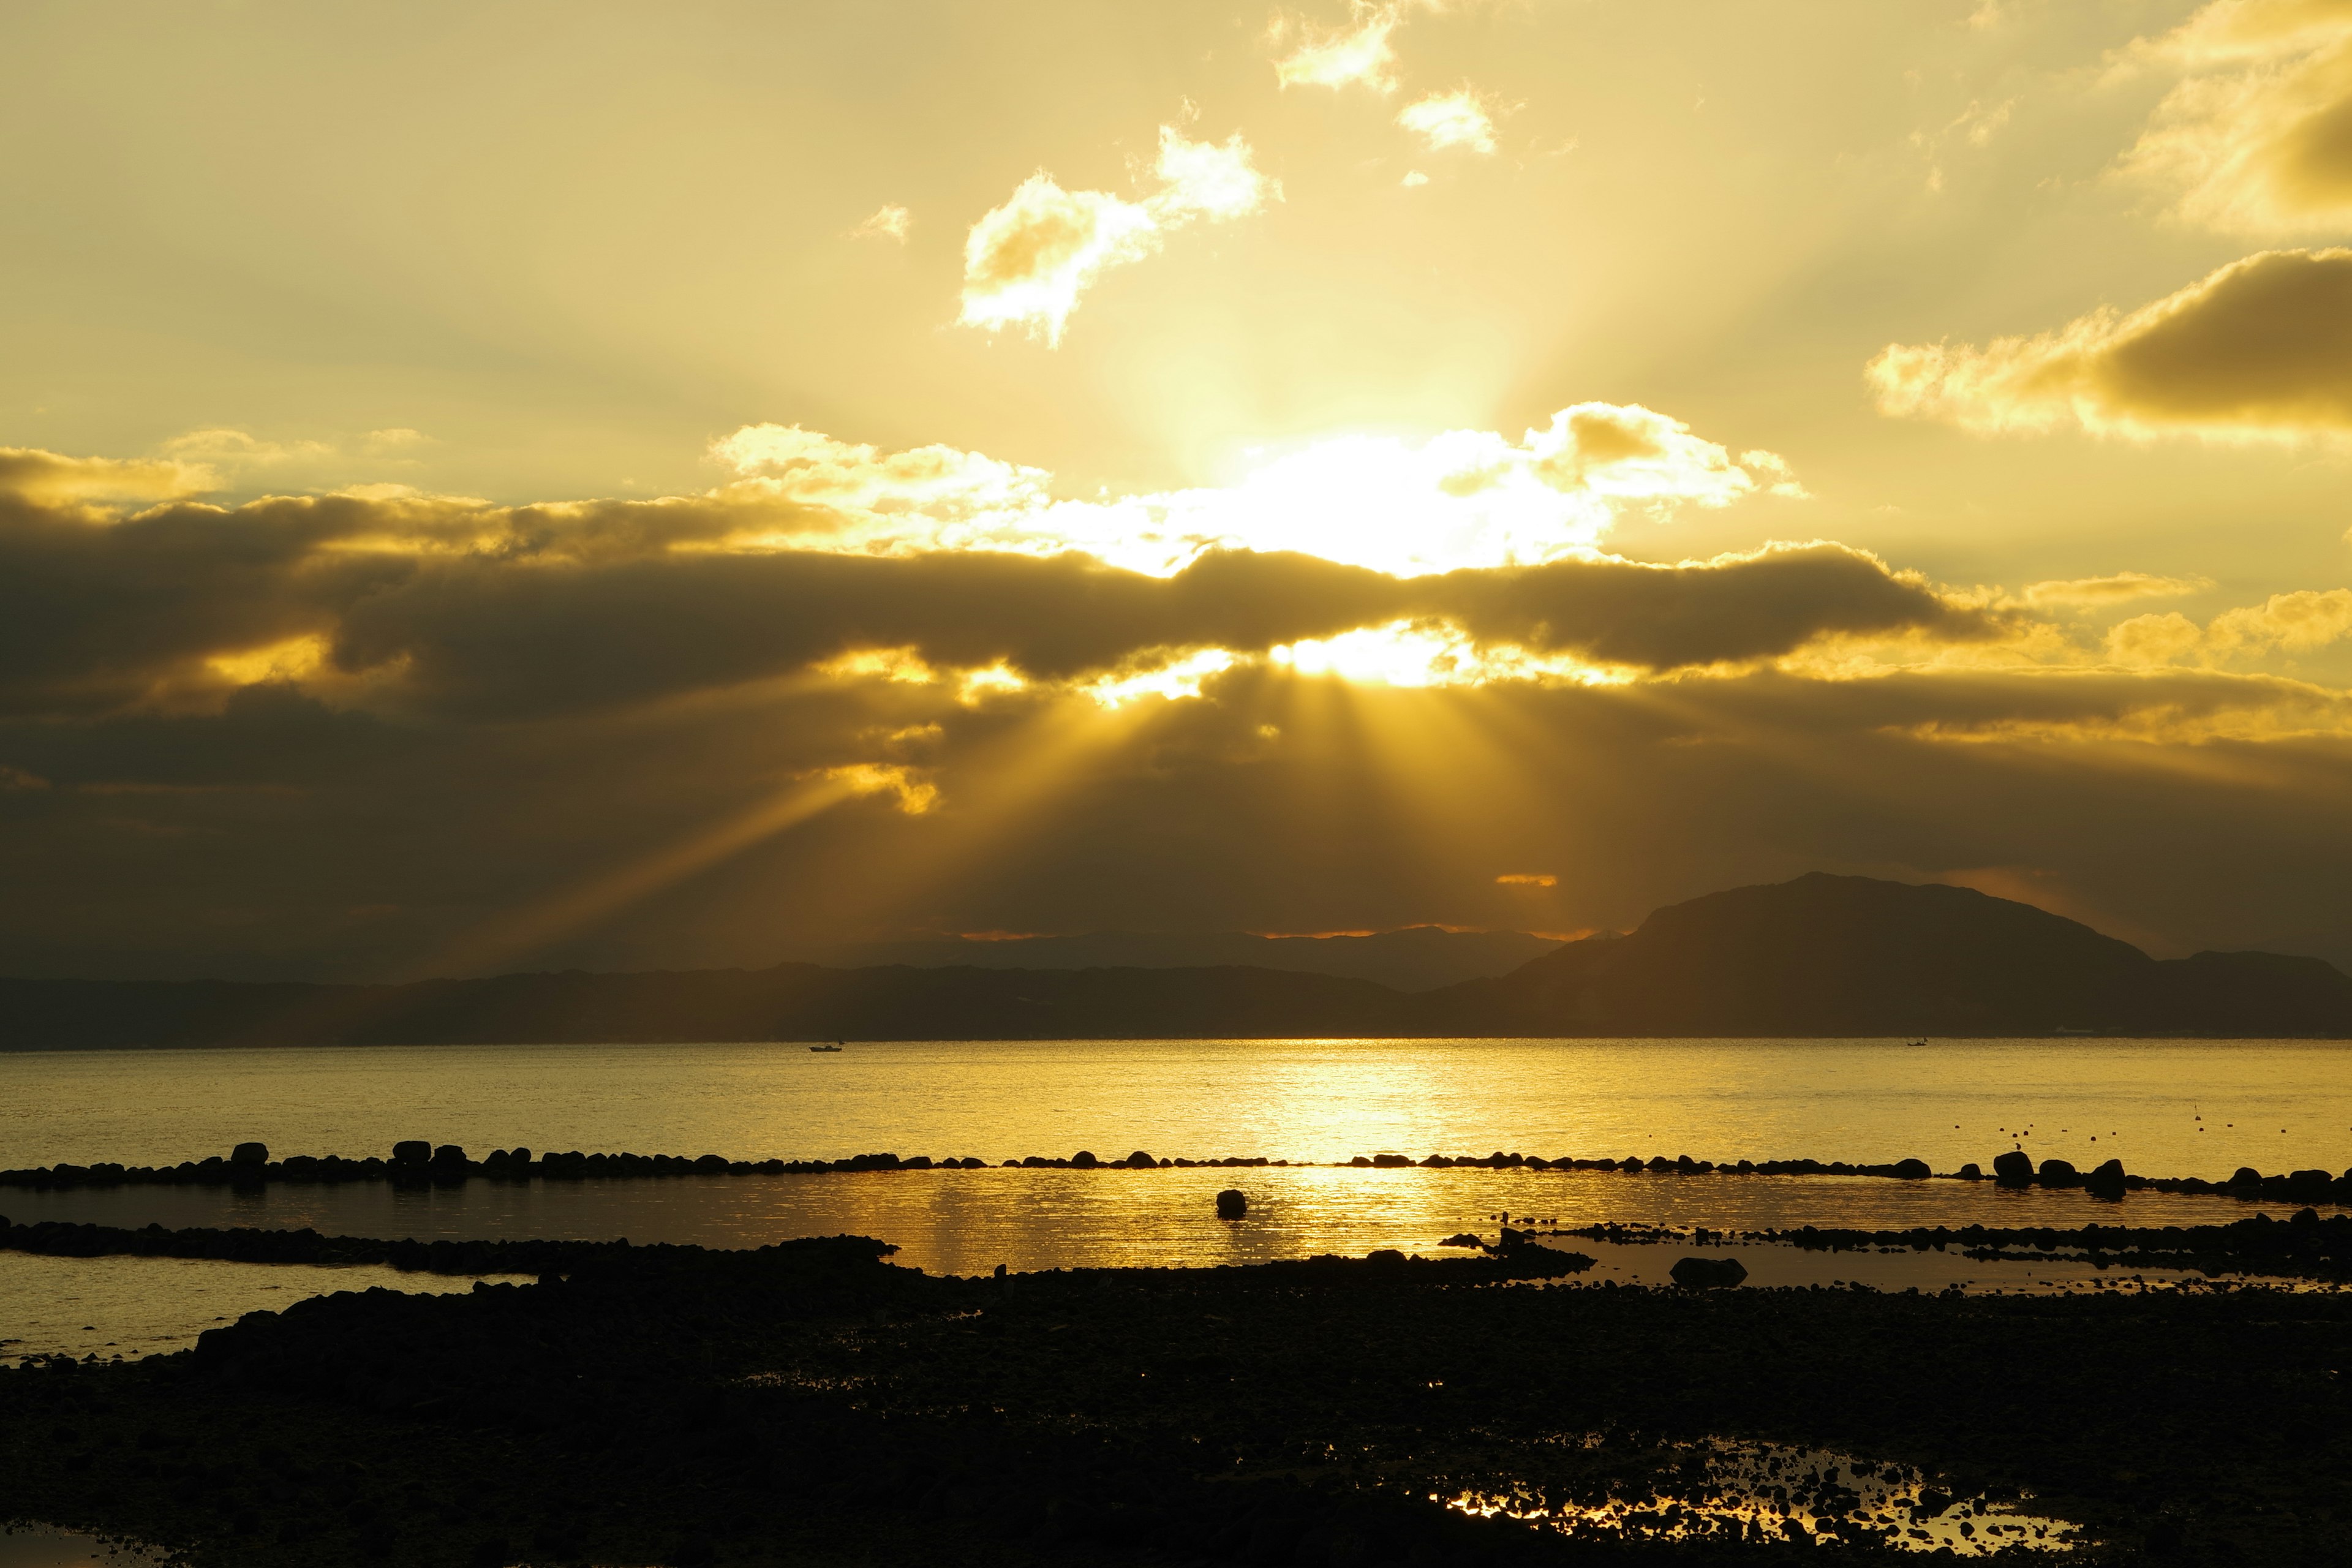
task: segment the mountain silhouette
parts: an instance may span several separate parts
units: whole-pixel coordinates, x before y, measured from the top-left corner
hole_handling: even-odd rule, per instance
[[[1463,983],[1420,999],[1434,1015],[1457,1018],[1479,1032],[1585,1036],[2044,1036],[2069,1032],[2259,1037],[2352,1034],[2352,980],[2319,959],[2215,951],[2169,962],[2038,908],[1960,888],[1812,873],[1789,882],[1729,889],[1658,910],[1632,934],[1572,942],[1500,979]]]
[[[2259,952],[2207,952],[2164,962],[2071,920],[1964,889],[1812,873],[1786,883],[1735,889],[1659,909],[1632,933],[1569,942],[1506,973],[1412,993],[1359,978],[1243,965],[1045,969],[782,964],[767,969],[601,974],[568,972],[382,985],[0,980],[0,1050],[125,1046],[442,1043],[644,1043],[887,1039],[1366,1037],[1810,1037],[2128,1035],[2240,1037],[2352,1036],[2352,980],[2321,960]]]

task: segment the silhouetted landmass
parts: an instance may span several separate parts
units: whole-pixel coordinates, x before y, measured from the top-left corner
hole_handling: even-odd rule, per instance
[[[2257,952],[2202,952],[2179,961],[2155,961],[2137,948],[2042,910],[1959,888],[1812,874],[1787,883],[1731,889],[1659,910],[1632,934],[1570,942],[1499,980],[1466,982],[1423,1000],[1466,1033],[1696,1037],[2043,1036],[2068,1032],[2260,1037],[2352,1035],[2352,980],[2320,959]]]
[[[642,1043],[888,1039],[1381,1037],[2027,1037],[2070,1033],[2253,1037],[2352,1036],[2352,979],[2318,959],[2255,952],[2210,952],[2164,962],[2070,920],[1966,889],[1816,874],[1782,884],[1731,889],[1659,910],[1633,933],[1569,942],[1507,973],[1415,994],[1360,979],[1244,966],[1060,970],[779,965],[771,969],[600,974],[569,972],[384,985],[0,980],[0,1049],[218,1045],[447,1043]]]
[[[454,1568],[614,1563],[1012,1568],[1591,1568],[1594,1565],[1918,1562],[1929,1529],[2023,1547],[2022,1529],[1993,1533],[2004,1501],[2083,1528],[2071,1550],[2015,1554],[2061,1564],[2340,1564],[2352,1496],[2352,1413],[2336,1369],[2352,1348],[2352,1297],[2264,1289],[2026,1299],[1812,1290],[1483,1288],[1520,1277],[1524,1247],[1475,1258],[1328,1258],[1223,1268],[1067,1271],[964,1280],[890,1267],[882,1243],[846,1236],[728,1253],[677,1247],[568,1246],[537,1284],[481,1286],[469,1294],[336,1293],[206,1331],[193,1352],[111,1365],[54,1357],[0,1373],[0,1515],[126,1534],[179,1550],[188,1568]],[[1769,1474],[1745,1480],[1727,1459],[1761,1443],[1783,1445]],[[2261,1227],[2334,1248],[2343,1226],[2331,1223]],[[1510,1501],[1493,1518],[1444,1506],[1464,1498]],[[200,1255],[223,1235],[177,1234]]]
[[[1124,931],[990,939],[962,938],[854,943],[796,953],[795,957],[838,967],[902,964],[930,968],[962,966],[996,969],[1180,968],[1245,966],[1370,980],[1402,991],[1427,990],[1469,979],[1503,975],[1559,945],[1558,940],[1518,931],[1450,931],[1434,925],[1361,934],[1265,935],[1243,932],[1166,933]]]

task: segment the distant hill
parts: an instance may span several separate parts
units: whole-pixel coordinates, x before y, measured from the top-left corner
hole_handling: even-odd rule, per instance
[[[1816,873],[1782,884],[1738,888],[1658,910],[1632,934],[1572,942],[1500,979],[1466,982],[1419,999],[1432,1013],[1479,1031],[1506,1034],[1683,1036],[2041,1036],[2071,1032],[2251,1037],[2352,1035],[2352,980],[2321,960],[2256,952],[2206,952],[2170,962],[2032,906],[1942,884],[1920,886]]]
[[[2208,952],[2168,962],[2043,910],[1964,889],[1814,874],[1787,883],[1732,889],[1658,910],[1634,932],[1562,944],[1505,973],[1416,992],[1355,977],[1256,966],[1038,968],[779,965],[770,969],[603,974],[563,972],[387,986],[0,980],[0,1050],[133,1046],[415,1043],[597,1043],[923,1038],[1292,1037],[1322,1036],[1723,1037],[2044,1036],[2069,1032],[2231,1037],[2352,1036],[2352,980],[2320,960],[2255,952]]]
[[[1099,967],[1159,969],[1243,966],[1371,980],[1401,991],[1426,990],[1474,978],[1501,976],[1559,945],[1559,940],[1517,931],[1458,931],[1433,925],[1356,935],[1265,935],[1240,932],[1181,933],[1114,932],[992,939],[956,938],[842,944],[793,955],[835,967],[890,966],[1073,970]]]

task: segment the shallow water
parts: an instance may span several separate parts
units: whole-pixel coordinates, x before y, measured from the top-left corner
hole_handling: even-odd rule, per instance
[[[1482,1153],[1499,1148],[1558,1157],[1811,1158],[1867,1163],[1917,1156],[1946,1171],[2023,1143],[2087,1168],[2115,1154],[2140,1174],[2224,1177],[2243,1163],[2267,1171],[2352,1165],[2352,1042],[2063,1039],[1975,1041],[1533,1040],[1082,1041],[855,1044],[838,1055],[774,1045],[459,1047],[0,1054],[0,1167],[110,1159],[138,1165],[202,1158],[258,1138],[278,1153],[386,1153],[394,1139],[562,1150],[830,1158],[871,1151],[1002,1158],[1076,1152],[1335,1160],[1381,1152]]]
[[[0,1568],[131,1568],[161,1561],[163,1556],[132,1545],[110,1542],[90,1535],[35,1525],[20,1525],[0,1530]]]
[[[414,1293],[445,1293],[469,1290],[477,1277],[404,1272],[382,1265],[328,1267],[125,1257],[73,1258],[0,1251],[0,1364],[51,1353],[128,1360],[191,1348],[203,1331],[256,1310],[278,1310],[307,1296],[381,1288]],[[520,1280],[530,1277],[495,1275],[483,1278]]]
[[[1460,1512],[1535,1521],[1570,1534],[1643,1540],[1784,1540],[1829,1537],[1849,1529],[1858,1537],[1915,1551],[1968,1557],[2064,1551],[2081,1543],[2080,1531],[2066,1521],[1987,1496],[1955,1499],[1907,1467],[1883,1466],[1837,1452],[1767,1443],[1718,1441],[1673,1446],[1664,1455],[1679,1458],[1674,1483],[1657,1489],[1605,1488],[1596,1495],[1572,1499],[1538,1497],[1523,1488],[1507,1491],[1467,1491],[1442,1500]],[[1589,1435],[1585,1446],[1599,1446],[1599,1435]]]
[[[1927,1226],[2197,1225],[2241,1219],[2257,1208],[2232,1198],[2148,1193],[2107,1204],[2079,1191],[2000,1190],[1989,1183],[1731,1174],[1273,1167],[1246,1169],[927,1171],[502,1183],[478,1179],[446,1187],[396,1187],[388,1183],[275,1184],[251,1191],[189,1184],[0,1190],[10,1218],[114,1225],[242,1226],[390,1237],[614,1239],[747,1247],[808,1235],[864,1234],[898,1244],[898,1262],[939,1273],[982,1274],[1001,1263],[1016,1272],[1053,1268],[1208,1266],[1390,1247],[1425,1254],[1459,1231],[1495,1233],[1501,1213],[1571,1227],[1608,1222],[1759,1230],[1814,1225],[1878,1229]],[[1213,1194],[1229,1185],[1245,1193],[1251,1210],[1238,1224],[1215,1217]]]

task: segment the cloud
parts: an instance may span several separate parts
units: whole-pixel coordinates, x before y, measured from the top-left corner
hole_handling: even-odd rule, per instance
[[[2124,68],[2168,68],[2184,72],[2118,166],[2118,174],[2170,193],[2174,216],[2183,221],[2231,232],[2268,235],[2339,229],[2352,216],[2352,6],[2336,0],[2217,0],[2161,38],[2142,41],[2125,54]]]
[[[722,449],[761,475],[694,498],[500,507],[456,498],[273,497],[230,508],[168,503],[96,530],[61,505],[0,503],[0,711],[58,715],[215,707],[242,688],[282,684],[370,711],[528,716],[619,708],[816,672],[846,656],[886,649],[905,667],[1011,689],[1031,683],[1111,683],[1150,677],[1192,689],[1224,665],[1182,660],[1211,649],[1237,658],[1414,622],[1511,658],[1526,679],[1591,663],[1655,669],[1778,657],[1819,637],[1875,633],[1981,637],[1991,623],[1871,557],[1830,545],[1787,546],[1664,567],[1592,552],[1402,575],[1296,550],[1211,545],[1160,575],[1125,569],[1074,549],[1003,552],[978,522],[956,545],[950,520],[1028,510],[1041,531],[1064,514],[1034,472],[940,447],[895,454],[772,425],[739,431]],[[1654,497],[1670,487],[1701,498],[1738,489],[1714,449],[1648,411],[1583,405],[1519,447],[1500,446],[1526,484]],[[920,507],[922,548],[856,549],[855,517],[900,521]],[[1484,465],[1434,465],[1472,496],[1503,481]]]
[[[882,237],[902,244],[908,240],[912,226],[912,214],[906,206],[887,203],[851,231],[851,237]]]
[[[2210,579],[2168,577],[2135,572],[2121,572],[2095,577],[2045,581],[2029,584],[2016,595],[2021,604],[2037,607],[2075,607],[2095,609],[2143,598],[2175,597],[2206,591],[2215,586]]]
[[[1318,30],[1297,24],[1297,44],[1276,62],[1277,79],[1284,89],[1296,85],[1339,89],[1354,85],[1384,94],[1397,89],[1396,57],[1390,39],[1402,19],[1400,5],[1368,5],[1357,0],[1349,26]],[[1286,41],[1294,28],[1287,17],[1276,21],[1276,41]]]
[[[1138,203],[1097,191],[1067,191],[1043,170],[1022,184],[1008,200],[976,221],[967,236],[961,322],[994,331],[1016,324],[1056,346],[1081,296],[1106,270],[1157,253],[1168,234],[1195,221],[1230,222],[1281,199],[1280,184],[1256,170],[1252,151],[1237,132],[1222,143],[1189,142],[1174,126],[1161,126],[1155,171],[1160,187]]]
[[[1496,150],[1492,116],[1483,100],[1474,89],[1465,88],[1445,93],[1433,93],[1406,106],[1398,115],[1398,123],[1421,140],[1427,149],[1433,152],[1459,147],[1491,156]]]
[[[846,786],[852,793],[862,795],[887,795],[893,796],[898,809],[908,816],[922,816],[937,808],[940,797],[937,787],[922,776],[920,771],[898,764],[859,763],[823,769],[816,775]]]
[[[1585,403],[1563,409],[1516,442],[1496,432],[1447,431],[1421,443],[1365,435],[1329,438],[1268,458],[1232,486],[1090,500],[1054,500],[1051,474],[939,445],[895,454],[787,426],[750,426],[713,445],[712,456],[748,478],[728,496],[732,506],[767,500],[793,503],[765,519],[742,518],[734,542],[885,553],[979,548],[1042,554],[1078,549],[1114,564],[1165,576],[1210,548],[1296,551],[1402,574],[1544,561],[1593,546],[1621,517],[1684,506],[1723,507],[1759,491],[1801,498],[1804,492],[1781,458],[1758,449],[1733,456],[1671,417],[1639,405]]]
[[[189,432],[164,441],[163,450],[169,458],[216,468],[269,467],[299,462],[312,462],[337,455],[332,444],[307,439],[281,443],[258,438],[243,430],[215,426]],[[387,435],[394,436],[394,446],[406,445],[417,438],[415,431],[373,433],[370,439]]]
[[[942,445],[898,452],[783,425],[747,426],[719,445],[726,481],[695,496],[511,505],[432,495],[272,497],[226,506],[168,499],[94,526],[79,501],[0,495],[0,857],[20,898],[0,902],[0,933],[22,971],[395,973],[453,951],[593,967],[766,963],[803,932],[1111,928],[1169,916],[1235,930],[1514,924],[1537,895],[1551,926],[1619,929],[1672,896],[1820,867],[1926,876],[1994,864],[2059,868],[2109,905],[2179,912],[2149,923],[2212,942],[2263,941],[2273,909],[2311,931],[2350,918],[2352,695],[2286,667],[2334,658],[2352,630],[2352,589],[2290,592],[2205,617],[2136,615],[2101,639],[2080,615],[2205,586],[2130,572],[1960,595],[1866,552],[1822,541],[1655,563],[1580,546],[1513,559],[1486,533],[1460,533],[1461,556],[1404,573],[1306,552],[1213,542],[1293,516],[1319,477],[1368,469],[1402,520],[1507,493],[1602,512],[1757,496],[1770,474],[1651,409],[1580,404],[1520,437],[1309,447],[1266,460],[1278,484],[1069,507],[1044,472]],[[1217,521],[1211,542],[1145,572],[1051,542],[1159,515]],[[1327,494],[1340,546],[1369,489]],[[2134,846],[2175,846],[2158,868]]]
[[[2311,652],[2352,636],[2352,589],[2305,590],[2271,595],[2263,604],[2225,610],[2202,627],[2177,612],[2132,617],[2110,628],[2106,639],[2107,652],[2119,663],[2145,668],[2189,662],[2215,668],[2235,658]]]
[[[2040,336],[1997,339],[1984,347],[1889,344],[1865,371],[1883,413],[1940,419],[1981,434],[2048,431],[2072,423],[2092,433],[2141,437],[2178,432],[2212,439],[2284,438],[2339,434],[2352,427],[2352,249],[2269,251],[2226,266],[2170,296],[2126,315],[2106,307]]]
[[[112,500],[155,500],[204,492],[217,488],[217,477],[201,464],[178,459],[115,459],[68,457],[40,449],[0,447],[0,493],[44,503]]]

